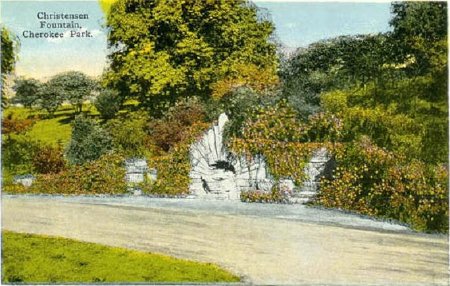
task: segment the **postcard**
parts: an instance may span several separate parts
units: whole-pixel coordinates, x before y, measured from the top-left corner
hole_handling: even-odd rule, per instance
[[[226,0],[144,0],[40,1],[3,0],[1,4],[1,284],[21,284],[322,285],[449,285],[449,250],[448,29],[447,2],[369,2]]]

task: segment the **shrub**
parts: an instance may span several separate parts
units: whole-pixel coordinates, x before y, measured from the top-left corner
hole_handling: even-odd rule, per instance
[[[95,101],[94,104],[96,108],[99,112],[102,118],[107,120],[113,118],[118,113],[121,108],[123,103],[123,99],[119,96],[118,92],[113,90],[103,90],[98,96]]]
[[[14,118],[12,113],[11,113],[6,116],[6,117],[2,119],[2,134],[5,134],[9,136],[11,134],[18,134],[23,133],[29,130],[34,125],[35,121],[32,119],[24,119]]]
[[[195,98],[183,100],[176,103],[174,107],[170,108],[165,117],[153,121],[149,124],[150,134],[154,143],[165,151],[168,151],[178,143],[187,139],[190,135],[190,126],[195,124],[204,122],[205,118],[205,111],[199,100]]]
[[[241,201],[246,202],[272,203],[289,203],[290,192],[284,189],[278,185],[275,185],[270,192],[266,192],[258,190],[252,191],[241,192],[240,197]]]
[[[142,156],[147,152],[149,152],[148,143],[149,140],[148,135],[145,131],[147,124],[147,116],[140,113],[133,113],[132,115],[125,117],[110,120],[107,124],[106,128],[111,136],[114,149],[128,157]]]
[[[101,156],[112,149],[112,142],[110,136],[99,126],[91,119],[83,116],[77,116],[74,121],[72,129],[72,134],[68,149],[67,149],[66,153],[68,161],[72,164],[81,164],[98,159]]]
[[[57,174],[50,173],[38,175],[36,180],[30,188],[24,191],[31,193],[56,194],[69,194],[73,195],[84,194],[121,194],[126,192],[127,188],[125,180],[125,170],[123,166],[123,162],[124,158],[115,154],[107,154],[95,161],[89,162],[83,165],[72,165]]]
[[[359,141],[345,145],[336,157],[337,167],[332,179],[323,179],[320,193],[318,197],[318,203],[328,207],[340,208],[364,214],[378,216],[395,219],[409,224],[417,230],[434,231],[448,231],[448,171],[444,167],[428,165],[416,160],[410,160],[378,147],[370,142],[366,137]]]
[[[325,147],[332,153],[335,148],[336,143],[329,143],[336,141],[340,133],[340,121],[331,115],[319,113],[311,117],[309,122],[305,123],[299,121],[295,111],[285,102],[282,101],[275,105],[261,108],[245,121],[242,128],[241,138],[233,137],[229,142],[228,146],[235,153],[249,157],[260,154],[265,157],[270,172],[277,179],[288,177],[292,178],[296,184],[301,184],[305,176],[303,169],[315,150]]]
[[[189,150],[190,146],[206,129],[210,127],[208,123],[196,123],[184,130],[184,136],[183,141],[177,143],[171,148],[169,152],[157,157],[153,157],[148,160],[153,168],[158,169],[158,177],[156,181],[143,187],[144,192],[156,194],[181,195],[189,193],[189,185],[190,181],[189,174],[191,168],[190,163]]]
[[[16,136],[15,138],[11,138],[3,141],[2,144],[2,168],[13,174],[20,174],[31,173],[33,169],[32,165],[33,159],[39,147],[39,143],[27,136]]]
[[[61,146],[55,147],[49,145],[45,146],[39,148],[35,154],[33,158],[32,163],[34,171],[41,174],[58,173],[64,170],[66,163],[63,156],[64,156]]]

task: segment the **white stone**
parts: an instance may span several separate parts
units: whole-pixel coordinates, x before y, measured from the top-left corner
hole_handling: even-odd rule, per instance
[[[13,180],[15,184],[20,184],[25,187],[30,187],[33,183],[35,179],[35,177],[34,176],[30,174],[25,174],[27,175],[21,175],[15,176]]]
[[[246,191],[258,188],[262,190],[270,190],[274,184],[274,180],[269,176],[263,156],[256,156],[250,163],[243,157],[239,157],[227,151],[223,143],[223,134],[225,125],[228,121],[227,115],[223,113],[219,116],[217,124],[213,125],[200,139],[191,146],[190,151],[191,170],[190,175],[191,180],[190,191],[195,196],[204,198],[206,197],[210,198],[240,200],[240,191]]]

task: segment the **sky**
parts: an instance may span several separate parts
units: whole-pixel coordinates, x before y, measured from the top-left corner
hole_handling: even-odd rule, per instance
[[[101,74],[106,64],[107,47],[105,30],[103,26],[104,16],[97,1],[29,1],[1,0],[1,23],[10,29],[19,39],[20,43],[19,58],[16,64],[16,75],[41,79],[46,79],[57,73],[72,70],[81,71],[91,76],[97,76]],[[341,35],[350,35],[385,32],[389,30],[390,10],[390,2],[369,3],[365,2],[294,2],[288,2],[255,1],[256,5],[267,9],[275,25],[278,38],[288,47],[304,47],[319,40],[335,37]],[[90,15],[88,20],[74,20],[82,27],[76,31],[89,31],[93,37],[85,38],[70,37],[70,29],[54,29],[40,28],[42,19],[37,18],[37,12],[53,12],[70,14],[79,13]],[[24,38],[23,31],[29,30],[35,32],[61,31],[66,33],[63,39],[36,39]],[[50,23],[57,20],[45,20]],[[70,22],[70,20],[56,22]]]

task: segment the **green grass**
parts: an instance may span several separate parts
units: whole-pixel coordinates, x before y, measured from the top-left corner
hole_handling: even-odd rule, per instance
[[[75,117],[74,108],[70,105],[64,105],[56,111],[53,117],[49,117],[47,113],[44,111],[39,110],[13,106],[5,109],[3,116],[6,116],[12,113],[14,117],[21,118],[27,118],[36,116],[39,118],[30,130],[26,134],[32,138],[41,141],[42,143],[54,145],[60,143],[64,145],[69,142],[71,134],[71,123]],[[83,106],[83,113],[93,117],[98,117],[99,113],[93,104],[85,103]],[[122,114],[126,113],[138,105],[137,100],[129,100],[124,104],[124,108],[118,113]]]
[[[54,115],[54,117],[49,118],[46,112],[19,107],[10,107],[5,110],[4,117],[12,113],[14,117],[21,118],[26,118],[36,116],[40,117],[39,118],[30,130],[26,134],[32,138],[41,142],[54,145],[60,142],[64,144],[69,141],[71,133],[71,122],[73,119],[74,113],[71,106],[63,106]]]
[[[21,282],[59,283],[68,282],[88,283],[97,282],[238,282],[239,278],[228,272],[212,264],[196,262],[178,259],[166,256],[88,243],[68,239],[3,231],[2,236],[2,283]]]

